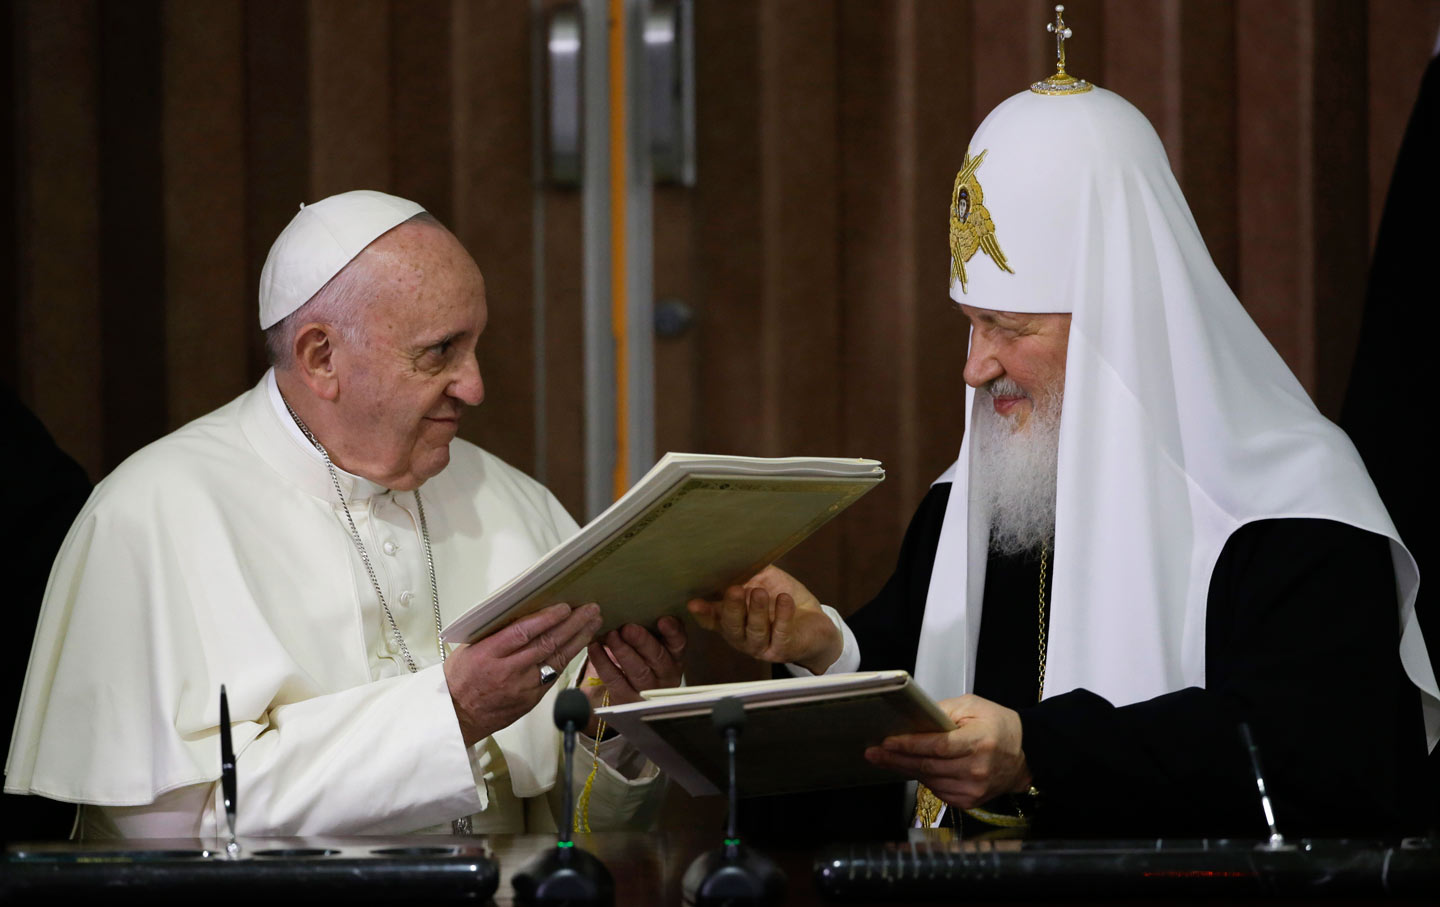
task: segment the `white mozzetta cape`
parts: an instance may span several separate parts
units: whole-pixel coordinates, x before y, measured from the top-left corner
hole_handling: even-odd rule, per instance
[[[1395,643],[1422,705],[1431,750],[1440,738],[1440,694],[1414,610],[1419,575],[1349,438],[1316,410],[1307,393],[1243,308],[1214,266],[1153,129],[1140,112],[1115,93],[1098,88],[1076,96],[1015,95],[998,106],[976,130],[968,153],[986,157],[975,173],[1011,274],[981,251],[967,262],[968,288],[953,280],[951,298],[975,307],[1012,312],[1072,312],[1060,433],[1050,629],[1044,694],[1053,696],[1082,686],[1121,706],[1205,682],[1205,617],[1211,573],[1228,537],[1246,523],[1275,518],[1320,518],[1348,524],[1390,539],[1402,636]],[[967,433],[956,464],[940,481],[953,480],[924,617],[916,674],[921,686],[938,695],[955,696],[972,688],[991,518],[968,495],[970,447]],[[975,392],[967,388],[967,422],[974,412]]]
[[[240,830],[246,834],[395,833],[417,830],[475,813],[476,831],[524,831],[523,798],[541,795],[555,784],[558,738],[551,717],[554,695],[572,679],[582,655],[530,714],[466,751],[434,644],[434,621],[412,496],[341,475],[347,499],[390,605],[421,668],[411,675],[400,660],[352,542],[325,466],[278,418],[263,382],[245,395],[136,453],[96,488],[63,544],[50,579],[6,767],[6,791],[111,807],[148,804],[164,793],[219,780],[218,689],[226,684],[238,761]],[[542,486],[473,445],[456,439],[448,467],[422,487],[444,620],[448,622],[576,530],[574,522]],[[647,783],[633,785],[603,765],[592,805],[592,822],[607,823],[642,799]],[[394,553],[411,545],[410,571]]]

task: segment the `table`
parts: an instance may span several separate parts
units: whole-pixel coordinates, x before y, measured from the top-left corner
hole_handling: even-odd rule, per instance
[[[30,903],[60,902],[65,896],[97,895],[100,902],[195,903],[197,894],[250,894],[249,902],[270,907],[285,903],[380,901],[424,902],[428,905],[472,897],[491,867],[477,856],[490,856],[499,868],[493,903],[498,907],[515,904],[511,878],[529,859],[556,846],[554,835],[504,835],[458,839],[445,837],[268,839],[243,841],[256,872],[270,871],[270,884],[259,894],[239,890],[248,884],[243,865],[220,866],[224,845],[195,841],[112,842],[93,845],[59,843],[11,846],[0,869],[12,886],[18,877],[16,853],[51,857],[60,870],[29,892]],[[1115,847],[1107,843],[1069,845],[967,842],[963,847],[973,881],[943,886],[946,897],[929,902],[901,897],[864,901],[876,905],[965,901],[969,906],[997,902],[1045,871],[1041,863],[1056,856],[1072,860],[1073,876],[1049,870],[1058,887],[1029,895],[1055,904],[1103,895],[1114,859],[1073,859]],[[657,833],[599,833],[577,838],[577,843],[603,860],[615,880],[617,906],[679,905],[684,871],[707,848],[720,845],[716,833],[694,829]],[[1170,900],[1167,876],[1224,877],[1235,864],[1171,842],[1149,842],[1125,850],[1128,876],[1149,875],[1159,878],[1152,900]],[[786,904],[799,906],[831,904],[817,889],[812,876],[817,855],[832,850],[823,841],[797,834],[793,840],[764,850],[789,876]],[[143,885],[133,872],[144,860],[126,862],[126,848],[174,852],[175,882]],[[1440,888],[1440,848],[1429,842],[1380,857],[1421,869]],[[1188,903],[1222,903],[1229,907],[1266,900],[1240,879],[1231,891],[1204,888]],[[1342,867],[1378,866],[1376,848],[1318,843]],[[1333,903],[1372,903],[1376,896],[1373,871],[1363,870],[1354,877],[1369,880],[1369,890],[1323,891]],[[1156,868],[1151,844],[1180,849],[1179,871],[1144,872]],[[922,837],[915,848],[899,847],[902,855],[937,847],[948,853],[961,846]],[[269,848],[331,850],[332,855],[259,856]],[[1253,844],[1213,845],[1231,857],[1250,851]],[[1006,861],[1013,882],[996,882],[998,864]],[[1414,894],[1395,903],[1431,903]],[[196,847],[206,849],[207,857],[193,856]],[[470,871],[468,890],[462,874]],[[400,855],[377,854],[400,849]]]
[[[704,835],[692,831],[659,835],[635,833],[605,833],[577,838],[577,843],[603,859],[616,881],[616,905],[680,905],[682,879],[688,865],[708,847],[719,846],[718,835]],[[806,907],[838,903],[822,895],[813,880],[817,855],[827,851],[846,850],[798,834],[791,844],[763,849],[789,876],[785,904]],[[1051,903],[1086,900],[1104,892],[1105,871],[1095,869],[1110,862],[1106,849],[1119,847],[1113,842],[1078,843],[1074,846],[1054,844],[1024,845],[1042,848],[1040,854],[1075,856],[1080,849],[1096,850],[1103,859],[1091,859],[1089,871],[1078,867],[1073,880],[1062,879],[1062,890],[1038,896]],[[501,881],[494,901],[503,907],[514,904],[510,878],[525,861],[554,844],[551,836],[499,836],[490,838],[490,846],[501,864]],[[896,853],[931,848],[962,848],[982,856],[990,852],[1003,858],[1021,856],[1021,841],[970,842],[960,845],[926,832],[914,832],[915,849],[898,844]],[[977,894],[963,883],[949,889],[944,899],[920,900],[900,898],[866,900],[862,903],[881,907],[904,904],[963,902],[972,907],[1000,902],[995,894]],[[1227,907],[1273,901],[1260,894],[1216,891],[1213,895],[1187,896],[1186,903],[1217,903]],[[1428,841],[1409,855],[1430,864],[1429,877],[1435,883],[1431,891],[1440,892],[1440,845]],[[1325,891],[1329,903],[1373,903],[1380,895],[1375,891]],[[1337,865],[1354,867],[1361,848],[1350,848],[1330,842],[1316,842],[1317,849],[1338,855]],[[1144,842],[1128,860],[1134,875],[1143,872],[1142,862],[1156,842]],[[1190,853],[1189,864],[1197,882],[1222,873],[1206,870],[1207,862]],[[1392,903],[1432,904],[1434,900],[1412,895],[1391,898]],[[1212,847],[1228,846],[1231,853],[1245,853],[1253,845],[1216,843]],[[1157,902],[1173,902],[1174,888],[1155,896]],[[1377,866],[1381,859],[1368,852],[1366,865]],[[1157,883],[1166,883],[1163,872],[1151,873]],[[1016,875],[1027,872],[1027,867],[1012,863]],[[1180,841],[1162,845],[1184,850]],[[1014,891],[1002,883],[997,890]]]

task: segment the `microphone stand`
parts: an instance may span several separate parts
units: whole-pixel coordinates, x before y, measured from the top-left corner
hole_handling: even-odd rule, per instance
[[[737,833],[738,813],[737,740],[745,722],[744,705],[732,696],[718,701],[712,711],[712,720],[725,739],[728,759],[729,805],[725,837],[722,847],[705,853],[693,861],[685,873],[682,890],[684,903],[690,907],[759,907],[779,904],[784,894],[787,880],[784,872],[771,860],[760,853],[743,845]]]
[[[1268,841],[1264,845],[1259,845],[1258,849],[1273,851],[1282,850],[1295,850],[1294,846],[1287,843],[1278,829],[1272,804],[1268,794],[1260,761],[1260,754],[1248,723],[1241,721],[1238,726],[1239,733],[1248,755],[1257,786],[1262,808],[1270,833]]]
[[[614,904],[614,879],[603,863],[592,854],[574,845],[573,836],[574,813],[573,762],[577,729],[589,723],[590,703],[580,690],[570,689],[561,692],[557,698],[554,712],[555,722],[564,735],[563,797],[564,807],[563,832],[555,847],[542,852],[522,866],[512,880],[517,902],[526,906],[594,905],[610,907]]]

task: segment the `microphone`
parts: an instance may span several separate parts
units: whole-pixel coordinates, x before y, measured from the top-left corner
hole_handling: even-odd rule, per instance
[[[728,791],[729,805],[727,818],[726,837],[724,842],[726,857],[731,860],[739,856],[739,840],[737,831],[738,799],[738,788],[736,770],[738,737],[745,724],[746,718],[743,704],[733,697],[724,697],[712,708],[712,722],[726,742],[728,765]]]
[[[559,692],[554,709],[554,720],[563,735],[564,759],[563,772],[564,796],[564,818],[560,839],[554,848],[545,851],[528,861],[514,876],[512,883],[518,903],[525,905],[597,905],[611,907],[614,903],[614,883],[611,874],[601,861],[592,854],[574,846],[573,835],[574,815],[573,767],[576,732],[589,723],[591,709],[587,697],[576,688]]]
[[[1261,848],[1268,850],[1294,850],[1293,846],[1287,844],[1278,829],[1271,801],[1268,794],[1260,762],[1259,750],[1254,740],[1248,723],[1241,721],[1238,726],[1241,740],[1247,751],[1257,786],[1262,808],[1270,833],[1269,841]]]
[[[572,774],[576,732],[581,727],[587,726],[592,711],[587,697],[577,689],[567,689],[558,694],[554,710],[554,722],[563,735],[564,757],[564,815],[563,836],[559,843],[562,848],[573,848],[574,812]]]
[[[557,727],[563,732],[573,734],[580,725],[588,723],[591,713],[591,709],[587,697],[577,689],[567,689],[558,694],[554,712],[554,720]]]
[[[746,722],[745,706],[736,698],[724,697],[712,708],[712,722],[726,743],[729,781],[729,808],[724,842],[721,848],[706,852],[692,862],[683,879],[683,901],[691,907],[740,907],[744,905],[778,905],[784,894],[787,880],[784,872],[769,858],[743,845],[737,833],[738,811],[737,742]]]

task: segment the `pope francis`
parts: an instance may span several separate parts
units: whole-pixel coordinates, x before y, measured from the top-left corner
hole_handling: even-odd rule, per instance
[[[599,607],[558,604],[476,644],[448,651],[437,638],[440,627],[577,529],[545,488],[456,434],[461,414],[484,397],[475,349],[488,317],[483,275],[456,238],[415,203],[376,192],[355,190],[303,207],[274,243],[261,276],[260,319],[273,367],[248,393],[134,454],[99,485],[71,529],[51,574],[6,767],[5,791],[78,803],[77,835],[176,838],[216,834],[220,795],[219,688],[227,685],[239,783],[238,832],[250,835],[401,833],[422,830],[492,833],[554,828],[558,741],[551,714],[555,692],[589,674],[618,702],[678,681],[685,634],[672,618],[651,633],[633,625],[597,641]],[[588,817],[594,826],[644,822],[653,815],[662,787],[655,769],[618,738],[599,743]]]

